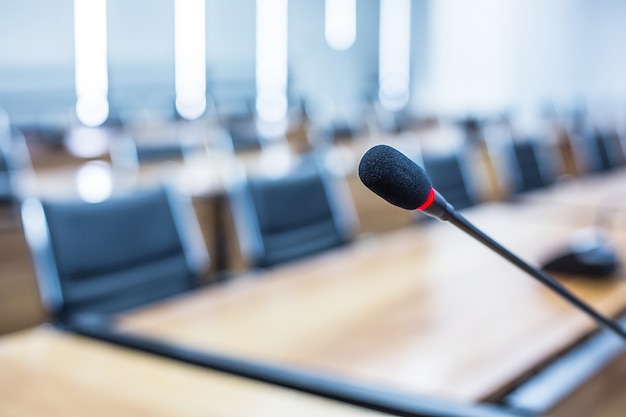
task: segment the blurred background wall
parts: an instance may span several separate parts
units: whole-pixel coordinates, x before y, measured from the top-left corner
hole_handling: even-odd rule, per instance
[[[411,73],[410,107],[419,111],[446,113],[488,113],[505,109],[536,108],[550,103],[595,102],[623,102],[626,98],[626,84],[621,77],[626,71],[626,55],[622,47],[626,34],[626,3],[616,0],[499,1],[495,0],[416,0],[411,2],[410,49]],[[67,117],[74,100],[74,53],[73,0],[25,0],[18,2],[1,2],[0,10],[0,102],[15,124],[55,122]],[[288,6],[288,44],[289,96],[317,103],[353,103],[376,97],[379,53],[379,1],[357,1],[356,40],[347,50],[339,51],[330,48],[324,37],[324,1],[291,0]],[[174,0],[108,0],[107,5],[107,24],[109,97],[112,114],[146,104],[172,111],[171,103],[174,92]],[[255,61],[256,5],[254,0],[208,1],[206,5],[206,47],[207,93],[227,101],[253,97],[255,86]]]

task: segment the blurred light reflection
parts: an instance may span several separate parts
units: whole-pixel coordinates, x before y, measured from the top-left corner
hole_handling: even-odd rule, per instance
[[[257,0],[256,19],[257,26],[256,33],[256,86],[257,90],[256,109],[258,114],[261,119],[272,122],[279,121],[287,115],[287,88],[288,66],[287,41],[288,37],[287,30],[287,18],[288,4],[287,0]]]
[[[108,90],[107,44],[107,5],[106,0],[74,0],[74,28],[75,58],[75,82],[77,102],[76,107],[76,115],[81,122],[88,126],[98,126],[105,122],[109,115]]]
[[[349,49],[354,43],[356,39],[356,0],[326,0],[325,5],[325,38],[329,46],[335,50],[342,51]]]
[[[84,200],[91,203],[96,203],[104,201],[111,195],[113,186],[112,175],[110,165],[102,161],[91,161],[80,168],[76,175],[76,180],[79,196]]]
[[[206,54],[205,41],[206,37],[205,6],[205,0],[175,0],[175,74],[176,108],[181,117],[191,120],[196,119],[202,115],[206,108]]]
[[[381,0],[380,5],[379,73],[379,98],[383,106],[389,110],[394,111],[400,110],[408,104],[409,98],[410,63],[411,5],[410,0]]]

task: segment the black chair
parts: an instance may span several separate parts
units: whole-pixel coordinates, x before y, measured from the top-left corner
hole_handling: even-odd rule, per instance
[[[0,121],[0,204],[12,204],[18,201],[19,190],[16,184],[20,175],[32,173],[32,165],[26,141],[23,134],[19,131],[11,129],[6,118],[7,124],[3,126],[3,120]],[[3,115],[0,114],[0,120]]]
[[[158,137],[138,138],[129,133],[113,138],[110,144],[110,154],[113,165],[118,168],[137,169],[141,164],[160,163],[168,161],[180,161],[186,159],[184,158],[196,151],[204,151],[204,142],[191,140],[187,141],[183,138],[177,137],[178,132],[171,132],[171,136],[165,137]]]
[[[346,184],[334,177],[326,170],[318,156],[308,156],[290,173],[279,178],[257,177],[243,179],[232,186],[229,193],[231,207],[242,252],[253,267],[267,268],[343,245],[349,241],[352,235],[355,217],[351,201],[346,201],[347,189],[341,189]]]
[[[246,114],[248,115],[229,116],[224,122],[226,130],[230,138],[232,150],[236,152],[243,151],[261,150],[263,141],[257,130],[255,118],[253,114]]]
[[[142,305],[187,291],[195,287],[198,275],[208,266],[208,256],[189,202],[162,186],[162,188],[139,191],[130,195],[114,197],[96,204],[79,201],[46,201],[27,199],[22,204],[22,217],[26,236],[33,255],[42,301],[54,318],[64,320],[88,313],[107,315]]]
[[[0,147],[0,204],[9,203],[13,200],[13,196],[11,178],[9,169],[7,161],[6,162],[5,151],[4,153]]]
[[[512,168],[513,184],[512,192],[516,193],[529,191],[549,185],[554,182],[554,178],[550,173],[548,167],[543,163],[540,145],[538,141],[531,138],[514,141],[511,147],[510,164]]]
[[[609,126],[603,126],[586,119],[582,119],[577,121],[576,125],[570,127],[568,132],[575,161],[579,173],[598,173],[610,171],[624,163],[624,157],[620,142],[620,138],[617,130]]]
[[[589,148],[595,152],[595,163],[591,169],[595,172],[602,172],[611,170],[617,167],[623,162],[623,158],[621,154],[621,149],[619,146],[619,137],[617,132],[610,129],[605,129],[597,127],[587,133],[586,138],[588,142]]]
[[[9,159],[10,143],[11,136],[9,120],[7,115],[0,108],[0,203],[10,203],[13,199],[11,172]]]
[[[426,154],[422,156],[424,168],[430,177],[434,187],[457,209],[461,209],[469,207],[477,203],[476,199],[470,185],[462,159],[462,151],[456,151],[443,154],[434,154],[430,155]]]
[[[551,140],[550,133],[543,124],[523,125],[512,126],[512,121],[500,121],[485,125],[481,129],[483,144],[487,152],[490,166],[493,171],[495,183],[499,189],[498,193],[500,198],[514,198],[513,195],[535,190],[553,184],[563,169],[563,160],[556,143]]]

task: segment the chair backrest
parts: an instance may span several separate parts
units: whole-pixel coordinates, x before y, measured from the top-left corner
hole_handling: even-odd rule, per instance
[[[135,307],[189,290],[195,286],[197,275],[208,264],[208,255],[197,246],[204,243],[194,237],[194,219],[190,214],[191,206],[164,187],[158,189],[139,191],[129,195],[114,197],[96,204],[79,201],[42,201],[34,199],[25,200],[21,206],[25,233],[33,254],[43,302],[53,315],[62,318],[79,313],[95,313],[108,314]]]
[[[612,127],[597,125],[591,121],[586,120],[568,131],[578,173],[595,173],[608,171],[615,168],[624,162],[624,157],[621,145],[618,131]]]
[[[443,197],[457,209],[462,209],[478,203],[476,185],[470,178],[469,162],[472,150],[464,132],[456,126],[445,124],[429,126],[417,132],[415,143],[405,148],[406,144],[402,143],[401,150],[406,149],[406,154],[415,162],[423,167],[430,178],[433,185]],[[412,140],[412,135],[405,135],[407,139]]]
[[[22,132],[12,129],[10,123],[8,116],[5,112],[0,109],[0,203],[12,203],[17,200],[18,188],[16,184],[19,175],[32,173],[32,165],[26,141]]]
[[[461,151],[456,151],[439,154],[426,154],[422,155],[424,167],[430,178],[435,188],[457,209],[462,209],[476,204],[476,199],[472,191],[464,165]]]
[[[225,128],[231,142],[231,147],[233,151],[248,151],[261,149],[263,141],[257,129],[254,114],[250,113],[241,115],[226,117],[224,121]]]
[[[531,138],[513,141],[511,148],[511,158],[510,165],[514,167],[513,176],[513,192],[525,192],[549,185],[554,182],[554,178],[550,175],[546,166],[543,162],[540,150],[540,142]]]
[[[12,194],[10,162],[8,160],[9,147],[10,143],[10,125],[8,115],[0,108],[0,203],[12,201]]]
[[[127,132],[112,139],[110,143],[110,154],[113,165],[118,168],[127,169],[137,169],[141,164],[158,163],[169,161],[179,161],[183,160],[190,154],[198,150],[203,150],[204,144],[200,142],[189,141],[188,143],[177,136],[177,132],[171,132],[170,136],[160,138],[154,137],[140,138],[134,137]]]
[[[610,129],[604,129],[596,127],[593,131],[589,132],[587,139],[589,143],[590,148],[594,150],[597,154],[596,161],[594,168],[595,171],[607,171],[616,168],[622,162],[621,151],[619,144],[619,139],[617,131],[613,131]]]
[[[498,197],[507,198],[514,194],[534,190],[554,183],[559,175],[564,171],[564,162],[560,153],[558,143],[553,133],[542,125],[530,127],[521,125],[513,126],[511,121],[488,124],[482,127],[482,137],[483,143],[488,153],[488,159],[494,173]]]
[[[229,192],[231,205],[240,244],[245,256],[254,267],[269,267],[342,245],[350,240],[354,227],[355,217],[351,201],[345,200],[349,193],[346,189],[341,188],[346,184],[328,172],[317,157],[311,156],[288,174],[279,178],[260,177],[248,178],[232,186]]]
[[[11,179],[8,165],[2,148],[0,148],[0,203],[12,201],[13,197],[12,192]]]

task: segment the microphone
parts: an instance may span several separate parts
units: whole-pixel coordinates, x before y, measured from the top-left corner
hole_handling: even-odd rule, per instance
[[[614,321],[602,315],[565,288],[554,278],[545,272],[531,265],[508,250],[481,231],[455,210],[453,206],[446,201],[444,197],[435,190],[425,170],[399,151],[387,145],[377,145],[367,151],[362,158],[359,165],[359,176],[364,185],[372,191],[390,203],[399,207],[410,210],[418,210],[441,221],[448,221],[504,258],[549,288],[580,310],[584,312],[601,325],[607,328],[626,341],[626,332]]]

